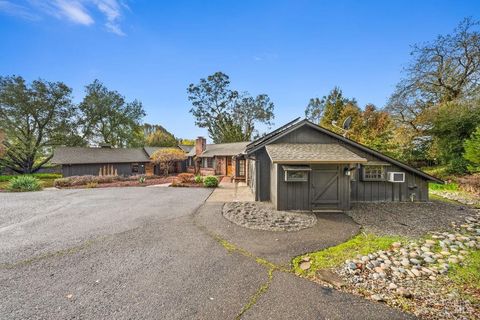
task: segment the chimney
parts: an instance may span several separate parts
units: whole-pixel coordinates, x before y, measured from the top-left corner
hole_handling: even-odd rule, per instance
[[[206,147],[206,140],[205,138],[200,136],[200,137],[197,138],[195,144],[195,155],[198,156],[205,151]]]

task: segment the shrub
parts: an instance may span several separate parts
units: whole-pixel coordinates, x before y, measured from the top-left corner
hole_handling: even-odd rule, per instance
[[[461,190],[473,193],[480,194],[480,174],[473,174],[475,175],[471,175],[457,178],[457,181]]]
[[[98,184],[97,182],[90,182],[86,184],[86,188],[97,188]]]
[[[218,179],[214,176],[208,176],[203,179],[203,183],[205,187],[213,188],[217,187],[219,183]]]
[[[55,179],[62,178],[62,176],[61,174],[49,173],[36,173],[34,174],[28,174],[28,176],[32,176],[41,180],[51,179]],[[21,176],[19,175],[0,175],[0,182],[5,182],[9,181],[14,178]]]
[[[449,163],[447,171],[451,174],[463,174],[467,172],[468,162],[463,158],[454,158],[456,159],[452,159]]]
[[[196,177],[195,175],[194,182],[198,184],[203,183],[203,177],[199,175],[197,175]]]
[[[472,172],[480,172],[480,127],[479,125],[473,133],[472,133],[471,137],[464,142],[464,150],[465,148],[464,158],[472,164],[467,168]]]
[[[140,176],[138,180],[140,184],[141,184],[145,183],[146,179],[145,176]]]
[[[37,191],[42,189],[38,179],[32,176],[28,176],[26,175],[24,176],[18,176],[11,179],[7,188],[10,191],[18,192]]]
[[[177,179],[178,179],[180,183],[193,183],[195,178],[194,174],[190,173],[180,173],[179,175],[178,173]]]
[[[87,175],[83,176],[73,176],[65,178],[56,179],[54,182],[54,187],[66,187],[81,186],[89,184],[94,182],[98,184],[105,183],[110,183],[116,181],[124,181],[126,178],[119,176],[98,176]]]

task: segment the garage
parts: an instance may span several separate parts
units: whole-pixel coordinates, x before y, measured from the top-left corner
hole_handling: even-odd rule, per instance
[[[428,201],[428,181],[443,183],[442,181],[392,158],[306,120],[297,119],[249,144],[246,149],[246,156],[249,160],[249,171],[253,172],[249,184],[255,195],[255,201],[270,201],[277,210],[312,210],[317,211],[348,210],[355,202],[385,202]]]

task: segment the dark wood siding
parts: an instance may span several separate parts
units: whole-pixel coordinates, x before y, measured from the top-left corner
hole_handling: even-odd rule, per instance
[[[310,174],[309,177],[309,181],[305,182],[285,182],[284,180],[285,172],[282,167],[279,163],[277,166],[277,173],[276,177],[277,183],[277,210],[310,210]]]
[[[271,168],[270,170],[271,161],[264,147],[255,153],[255,159],[256,163],[255,164],[257,176],[256,177],[256,192],[255,197],[257,201],[270,201],[270,189],[271,183],[270,178]]]
[[[358,169],[353,172],[356,181],[351,181],[351,202],[365,202],[406,201],[410,201],[412,196],[417,201],[428,201],[428,181],[424,178],[394,165],[386,166],[386,172],[405,172],[405,183],[392,183],[385,181],[362,181],[360,173]],[[333,137],[331,137],[308,126],[303,126],[271,143],[338,143],[360,156],[365,158],[369,161],[385,161]]]
[[[66,177],[71,176],[94,175],[98,175],[101,168],[108,165],[113,166],[113,168],[117,170],[117,174],[121,176],[128,176],[132,175],[132,163],[112,163],[108,164],[82,164],[62,165],[62,174]],[[143,174],[145,169],[145,168],[141,166],[147,163],[139,163],[139,174]]]

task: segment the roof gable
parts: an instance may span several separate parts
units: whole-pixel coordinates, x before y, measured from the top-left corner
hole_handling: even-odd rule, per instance
[[[408,165],[404,163],[372,149],[366,146],[344,137],[311,122],[305,119],[289,125],[288,127],[265,139],[259,140],[248,145],[246,153],[250,154],[262,148],[267,145],[277,141],[288,134],[305,126],[309,127],[337,140],[361,150],[366,153],[381,159],[386,162],[391,163],[408,171],[416,174],[432,181],[443,183],[443,181],[424,172]]]

